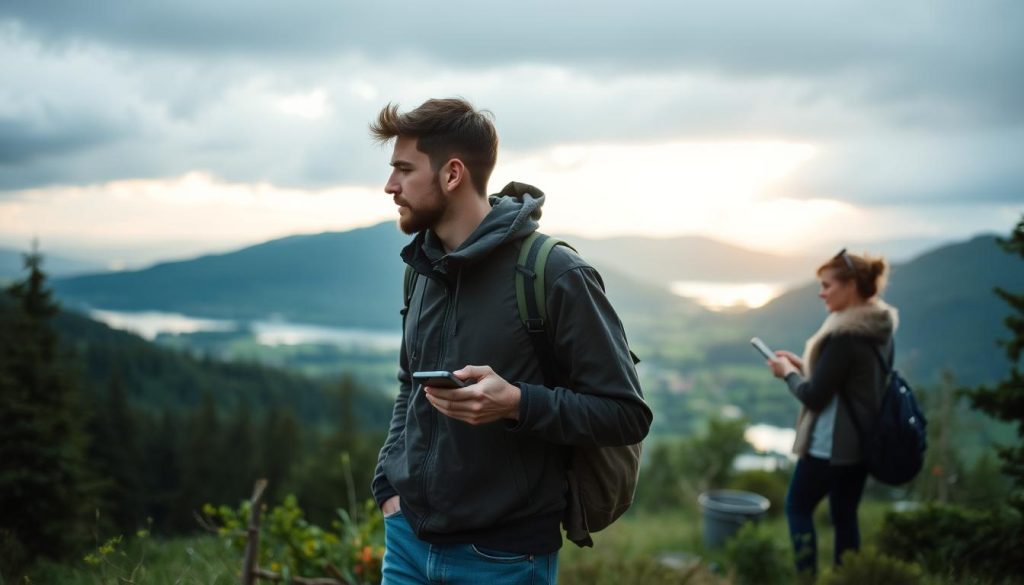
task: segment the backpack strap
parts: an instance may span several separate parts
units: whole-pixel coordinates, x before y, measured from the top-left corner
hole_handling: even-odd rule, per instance
[[[893,342],[890,354],[890,360],[886,361],[882,356],[881,352],[877,344],[871,343],[871,347],[885,375],[883,386],[888,389],[893,373],[893,369],[892,365],[895,355],[895,342]],[[853,423],[858,435],[862,449],[865,442],[865,431],[856,416],[847,396],[843,391],[838,392],[850,419]],[[887,396],[883,396],[883,407]]]
[[[561,377],[547,330],[548,323],[546,306],[545,271],[548,258],[553,248],[558,245],[571,246],[563,241],[535,231],[523,240],[516,266],[515,279],[516,294],[519,316],[525,327],[533,346],[547,385],[552,386],[557,384]]]
[[[894,369],[895,347],[895,341],[893,341],[891,348],[889,359],[885,360],[882,355],[878,345],[872,344],[872,348],[879,362],[879,363],[886,375],[886,381],[892,374]]]
[[[410,304],[415,287],[416,281],[419,275],[410,265],[406,265],[403,286],[404,307],[400,312],[403,319],[403,333],[405,329],[405,324]]]

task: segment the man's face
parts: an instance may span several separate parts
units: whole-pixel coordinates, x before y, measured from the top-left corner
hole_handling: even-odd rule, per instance
[[[399,206],[399,227],[405,234],[413,234],[436,225],[444,215],[447,209],[447,201],[440,188],[437,174],[432,169],[428,155],[416,149],[417,138],[399,137],[395,143],[391,164],[393,170],[385,186],[385,192],[392,195],[395,204]]]

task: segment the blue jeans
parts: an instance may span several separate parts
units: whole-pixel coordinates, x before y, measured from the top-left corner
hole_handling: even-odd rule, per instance
[[[403,515],[400,511],[385,518],[385,550],[382,569],[383,577],[382,585],[554,585],[557,579],[558,552],[544,555],[529,555],[501,552],[470,545],[432,545],[417,538]]]
[[[805,456],[798,461],[790,483],[785,505],[797,572],[814,574],[817,570],[817,545],[813,517],[814,510],[824,497],[828,495],[832,522],[835,530],[834,564],[839,566],[842,553],[848,550],[859,550],[860,536],[857,515],[857,510],[866,483],[867,473],[864,465],[831,465],[828,460]]]

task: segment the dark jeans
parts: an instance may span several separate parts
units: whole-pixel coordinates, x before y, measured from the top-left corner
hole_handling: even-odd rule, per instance
[[[797,571],[803,573],[817,573],[817,545],[813,517],[814,510],[826,494],[829,498],[831,517],[835,532],[834,563],[839,566],[842,553],[848,550],[858,550],[860,545],[857,509],[866,483],[867,473],[864,465],[831,465],[828,460],[805,456],[798,461],[790,483],[785,506],[794,552]]]

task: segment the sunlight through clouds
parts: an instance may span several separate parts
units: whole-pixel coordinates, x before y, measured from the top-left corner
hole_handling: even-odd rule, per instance
[[[791,225],[818,219],[829,206],[817,201],[793,201],[780,208],[771,193],[772,186],[813,159],[817,151],[814,145],[777,141],[679,142],[659,144],[562,145],[530,155],[507,154],[509,161],[495,170],[494,190],[509,180],[521,180],[540,186],[548,196],[544,210],[544,223],[547,230],[592,236],[635,233],[639,225],[645,235],[668,235],[690,233],[733,238],[748,230],[775,231],[786,226],[777,224],[758,227],[758,221],[766,223],[766,212],[776,221]]]
[[[265,183],[227,183],[206,173],[194,172],[181,177],[164,180],[126,180],[85,187],[60,187],[25,191],[19,201],[0,202],[0,216],[6,225],[4,237],[24,239],[39,235],[49,240],[83,237],[102,242],[135,242],[169,240],[192,240],[199,249],[211,244],[228,245],[255,242],[274,237],[356,228],[394,216],[394,204],[380,189],[341,187],[319,190],[284,189]]]

